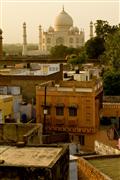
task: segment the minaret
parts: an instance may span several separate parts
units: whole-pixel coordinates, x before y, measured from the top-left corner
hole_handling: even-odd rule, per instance
[[[40,24],[39,27],[39,43],[38,47],[41,52],[42,49],[42,29]]]
[[[93,22],[91,20],[90,25],[90,38],[93,38]]]
[[[22,55],[27,55],[27,40],[26,27],[26,23],[24,21],[23,26],[23,48]]]
[[[64,6],[63,4],[62,11],[64,11]]]
[[[3,40],[2,35],[2,30],[0,28],[0,60],[2,60],[3,53],[3,49],[2,38]]]

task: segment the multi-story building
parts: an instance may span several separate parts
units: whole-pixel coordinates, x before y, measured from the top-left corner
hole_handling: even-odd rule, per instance
[[[96,133],[99,127],[100,119],[100,111],[102,107],[102,98],[103,88],[101,80],[95,80],[91,81],[85,81],[81,82],[73,81],[63,81],[59,84],[57,84],[45,87],[41,86],[37,86],[36,91],[36,117],[37,123],[43,123],[47,132],[52,131],[64,132],[68,132],[71,140],[77,140],[83,145],[88,142],[89,142],[89,138],[91,134],[92,135]]]
[[[21,93],[23,96],[23,98],[31,100],[33,98],[35,98],[36,85],[42,83],[46,81],[53,80],[56,82],[58,82],[63,79],[63,65],[59,63],[53,64],[47,63],[49,64],[42,64],[36,63],[38,64],[33,63],[33,68],[35,69],[31,70],[27,68],[15,69],[16,68],[8,69],[0,69],[0,75],[1,73],[0,80],[0,94],[7,94],[7,89],[13,88],[13,89],[17,88],[21,90],[20,91],[17,95]],[[37,66],[37,70],[36,68]]]

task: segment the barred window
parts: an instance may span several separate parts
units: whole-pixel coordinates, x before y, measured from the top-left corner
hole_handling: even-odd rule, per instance
[[[56,107],[56,115],[59,116],[63,116],[64,114],[64,107]]]
[[[69,41],[71,43],[73,43],[73,38],[70,38]]]
[[[77,108],[75,107],[69,107],[69,116],[77,116]]]

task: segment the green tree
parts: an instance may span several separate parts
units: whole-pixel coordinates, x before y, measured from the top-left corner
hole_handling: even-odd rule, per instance
[[[118,24],[118,26],[116,25],[110,26],[108,22],[103,20],[97,20],[95,24],[94,23],[95,27],[95,30],[96,36],[104,39],[108,36],[107,35],[111,34],[117,31],[119,26]]]
[[[51,48],[50,53],[52,57],[60,58],[64,58],[70,55],[74,54],[78,55],[81,50],[81,48],[77,48],[62,46],[64,45],[58,45],[60,46],[55,46]]]
[[[94,23],[95,27],[95,30],[96,36],[103,38],[110,32],[111,27],[107,21],[101,20],[97,20],[95,24]]]
[[[110,71],[106,71],[103,76],[103,82],[104,94],[107,95],[116,96],[120,96],[120,73],[119,71],[115,71],[111,70]]]
[[[85,46],[86,52],[88,56],[88,58],[93,59],[98,59],[98,58],[105,50],[104,39],[100,37],[95,37],[93,38],[92,38],[86,42]]]
[[[69,55],[75,54],[78,55],[81,51],[82,48],[79,48],[67,47],[66,54]]]
[[[72,65],[74,69],[75,66],[78,66],[79,70],[81,68],[82,64],[86,62],[88,57],[87,56],[86,52],[83,50],[79,55],[71,54],[73,55],[69,56],[68,61],[68,63]]]
[[[52,57],[61,58],[65,58],[67,49],[67,47],[62,45],[58,45],[60,46],[55,46],[51,48],[50,53]]]
[[[106,43],[107,41],[105,40],[109,38],[110,35],[112,37],[119,29],[120,25],[116,25],[110,26],[108,22],[106,21],[101,20],[97,20],[95,24],[94,23],[95,27],[96,36],[88,40],[85,45],[86,51],[87,54],[90,59],[95,59],[99,60],[103,54],[106,50]],[[108,62],[106,60],[108,59],[105,59],[104,62]],[[103,57],[102,58],[103,60]]]
[[[110,35],[106,38],[105,43],[105,49],[106,49],[104,53],[101,57],[100,60],[101,58],[101,62],[110,66],[116,70],[118,70],[116,71],[120,70],[120,29],[115,32],[113,33],[115,34],[108,34]]]

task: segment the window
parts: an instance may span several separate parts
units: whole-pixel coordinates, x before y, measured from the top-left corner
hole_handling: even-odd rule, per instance
[[[56,115],[59,116],[63,116],[64,114],[64,107],[58,107],[57,105],[56,110]]]
[[[76,38],[76,43],[79,43],[79,38]]]
[[[69,116],[77,116],[77,108],[75,107],[69,107]]]
[[[51,43],[51,39],[49,38],[47,38],[47,43]]]
[[[71,43],[73,43],[73,38],[70,38],[69,41]]]
[[[80,135],[79,138],[80,145],[85,145],[85,139],[84,135]]]
[[[63,45],[64,43],[64,39],[62,37],[58,37],[56,40],[56,45]]]

